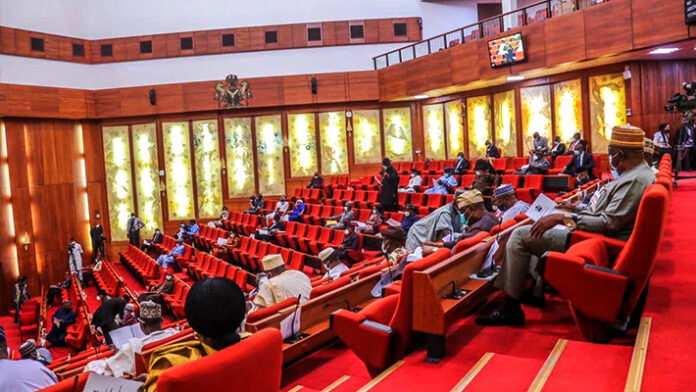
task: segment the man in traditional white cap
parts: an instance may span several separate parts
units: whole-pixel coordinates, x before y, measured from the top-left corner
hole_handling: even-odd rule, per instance
[[[335,280],[339,278],[344,271],[348,270],[348,267],[339,259],[339,254],[334,248],[330,247],[321,251],[318,256],[327,271],[323,277],[324,278],[330,278],[331,280]]]
[[[257,308],[264,308],[283,301],[288,298],[300,296],[300,304],[308,300],[312,289],[311,283],[309,277],[301,271],[286,269],[286,266],[281,255],[277,254],[271,254],[263,257],[262,262],[264,272],[269,279],[260,283],[257,294],[253,301]]]
[[[517,199],[515,190],[511,184],[502,184],[495,189],[493,193],[494,203],[494,209],[497,209],[497,217],[503,222],[513,219],[517,216],[526,213],[530,206],[528,203]]]

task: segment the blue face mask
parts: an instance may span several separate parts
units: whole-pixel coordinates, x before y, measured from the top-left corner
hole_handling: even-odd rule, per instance
[[[613,176],[615,180],[619,178],[620,175],[616,169],[616,167],[613,162],[613,155],[610,155],[609,158],[609,162],[611,169],[612,176]]]
[[[575,156],[576,156],[580,155],[580,151],[576,150],[573,152]]]

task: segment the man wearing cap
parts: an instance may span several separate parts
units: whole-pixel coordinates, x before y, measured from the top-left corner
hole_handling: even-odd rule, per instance
[[[410,252],[403,247],[405,238],[405,233],[401,228],[390,226],[381,232],[382,241],[381,248],[382,253],[389,263],[390,267],[381,277],[379,282],[375,285],[371,291],[371,295],[376,298],[382,297],[384,288],[402,277],[404,269],[410,263],[423,257],[420,252]],[[400,264],[396,265],[397,261]]]
[[[476,320],[479,325],[520,325],[525,323],[525,315],[519,303],[533,303],[539,306],[543,305],[543,297],[523,297],[525,280],[529,272],[532,256],[541,257],[547,251],[565,251],[568,246],[568,237],[573,229],[590,232],[625,241],[632,233],[638,208],[646,187],[655,182],[655,175],[643,159],[644,133],[638,128],[628,125],[614,128],[608,150],[611,168],[617,173],[617,178],[595,193],[587,207],[579,207],[574,204],[565,204],[560,207],[573,214],[554,213],[540,218],[536,223],[516,229],[511,235],[505,248],[505,259],[495,283],[496,287],[504,291],[507,295],[504,305],[491,313]],[[544,271],[538,271],[541,277]]]
[[[176,329],[170,328],[162,330],[162,315],[161,306],[151,301],[144,301],[139,304],[139,316],[138,320],[143,336],[131,338],[121,346],[117,353],[106,359],[95,360],[88,363],[83,372],[94,372],[103,375],[117,377],[121,377],[125,374],[131,374],[135,373],[135,354],[140,353],[143,347],[148,344],[172,336],[178,332]]]
[[[68,326],[74,324],[76,321],[76,315],[71,306],[71,301],[65,301],[62,307],[55,312],[52,319],[52,326],[50,331],[46,338],[51,344],[56,345],[64,344]]]
[[[498,219],[491,213],[486,210],[484,206],[483,197],[478,190],[468,190],[457,197],[457,205],[459,210],[464,217],[467,223],[461,234],[449,236],[442,244],[428,241],[423,244],[432,247],[446,247],[452,249],[458,241],[472,237],[481,232],[490,232],[493,228],[499,224]],[[424,251],[424,255],[429,252]]]
[[[330,278],[331,280],[335,280],[339,278],[344,271],[348,270],[348,267],[339,259],[339,255],[337,251],[333,248],[329,247],[321,251],[318,256],[327,271],[322,278]]]
[[[422,179],[420,171],[417,169],[413,168],[411,169],[410,178],[408,183],[405,188],[398,189],[398,192],[406,192],[411,193],[416,192],[416,188],[422,186]]]
[[[398,210],[398,199],[397,192],[398,194],[399,175],[395,168],[391,164],[391,160],[388,158],[384,158],[382,163],[383,163],[381,186],[380,195],[379,193],[378,201],[385,211],[394,211]]]
[[[296,297],[300,296],[300,304],[308,300],[312,289],[311,283],[309,277],[301,271],[286,269],[286,266],[281,255],[277,254],[271,254],[263,257],[262,262],[265,274],[269,279],[259,285],[257,294],[253,301],[257,308],[264,308],[275,304],[292,297]]]
[[[177,244],[169,253],[165,255],[161,255],[157,258],[157,262],[163,269],[168,270],[169,265],[176,262],[175,256],[181,256],[185,253],[184,238],[177,238]]]
[[[494,198],[494,209],[497,208],[497,217],[501,219],[501,223],[513,219],[517,216],[526,213],[530,206],[529,204],[516,198],[515,190],[511,184],[502,184],[494,190],[493,196]]]
[[[401,221],[401,228],[403,232],[407,234],[412,226],[419,220],[418,212],[418,208],[411,204],[406,204],[404,215]]]
[[[355,213],[353,209],[353,205],[351,201],[344,204],[344,212],[340,214],[326,218],[327,221],[334,221],[338,223],[332,224],[326,224],[326,227],[331,227],[329,228],[340,230],[345,229],[347,223],[352,222],[355,218]]]
[[[42,347],[41,348],[37,347],[35,339],[29,339],[20,346],[18,350],[20,355],[22,359],[32,359],[38,361],[47,367],[53,359],[50,351]]]
[[[646,162],[653,172],[656,174],[658,173],[658,169],[655,167],[654,162],[655,146],[652,140],[648,138],[644,138],[644,158]]]
[[[11,360],[8,357],[8,348],[4,328],[0,326],[0,391],[23,392],[31,392],[45,388],[57,383],[57,376],[40,362],[33,359]]]
[[[463,230],[465,224],[457,206],[459,199],[463,194],[462,192],[454,201],[439,208],[421,219],[411,226],[407,236],[406,247],[409,251],[414,251],[426,241],[437,242],[441,240],[446,236],[452,234],[460,234]]]
[[[458,185],[456,178],[452,174],[452,168],[447,166],[444,170],[444,174],[436,181],[434,186],[424,192],[424,193],[429,194],[447,194],[452,192]]]

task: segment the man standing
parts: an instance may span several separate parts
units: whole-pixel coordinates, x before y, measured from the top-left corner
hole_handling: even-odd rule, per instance
[[[457,155],[457,159],[454,170],[454,173],[458,175],[462,175],[466,173],[470,166],[470,162],[465,157],[463,152],[459,152]]]
[[[71,305],[71,301],[65,301],[62,307],[55,312],[52,319],[52,326],[50,331],[46,338],[52,345],[59,345],[64,344],[68,326],[74,324],[76,321],[76,315]]]
[[[127,222],[127,234],[131,245],[138,247],[140,246],[140,230],[146,226],[143,221],[134,214],[136,213],[131,213],[131,215]]]
[[[121,315],[124,311],[126,305],[128,301],[124,298],[105,299],[99,308],[94,312],[91,324],[98,328],[104,337],[107,344],[112,344],[112,341],[109,332],[117,328],[116,316]]]
[[[503,325],[522,325],[525,321],[525,315],[520,304],[525,303],[543,304],[543,299],[529,296],[524,297],[524,283],[529,272],[532,256],[540,257],[547,251],[564,252],[568,247],[568,237],[573,229],[595,233],[626,241],[633,231],[636,216],[645,188],[655,181],[655,176],[643,159],[644,135],[643,130],[630,126],[614,127],[608,149],[610,164],[619,177],[608,184],[595,194],[587,207],[578,207],[572,204],[563,205],[563,208],[573,212],[571,216],[561,213],[550,214],[539,219],[536,223],[518,228],[511,234],[505,249],[505,259],[495,283],[496,287],[504,291],[507,295],[504,305],[485,316],[476,319],[477,324],[494,326]],[[543,271],[539,271],[539,275],[543,276]]]
[[[57,383],[57,377],[52,371],[48,369],[40,362],[33,359],[12,360],[8,359],[8,348],[4,329],[0,326],[0,391],[25,392],[31,392],[46,388]]]
[[[177,244],[169,253],[165,255],[161,255],[157,258],[157,262],[163,269],[168,270],[169,265],[176,262],[176,256],[183,256],[185,249],[184,241],[181,237],[176,239]]]
[[[306,302],[309,298],[312,288],[309,277],[301,271],[287,269],[281,255],[277,254],[265,255],[262,260],[263,268],[268,280],[261,282],[258,289],[258,293],[254,299],[254,303],[257,308],[264,308],[275,304],[281,302],[286,299],[300,296],[300,303]]]
[[[94,227],[90,231],[90,236],[92,244],[93,250],[93,261],[96,262],[100,258],[104,258],[105,255],[104,250],[104,240],[105,240],[103,227],[97,222]]]
[[[501,223],[513,219],[517,216],[526,213],[530,206],[529,204],[516,198],[515,190],[511,184],[502,184],[493,191],[494,205],[498,211],[497,217],[501,219]]]
[[[548,141],[546,137],[540,136],[539,132],[534,132],[533,135],[533,146],[535,151],[540,152],[544,155],[548,153]]]
[[[14,321],[15,323],[19,323],[19,317],[22,303],[30,298],[28,287],[26,283],[26,276],[20,276],[17,282],[13,287],[13,300],[15,304],[15,309],[16,309]]]
[[[69,263],[70,274],[78,274],[80,281],[82,281],[83,275],[82,271],[83,267],[82,260],[83,249],[80,244],[76,242],[74,237],[70,239],[70,244],[68,245]]]
[[[378,200],[385,211],[394,211],[398,210],[398,191],[399,177],[398,173],[392,165],[389,158],[383,158],[383,171],[382,169],[383,176],[381,182],[381,188]]]
[[[589,178],[594,179],[593,169],[595,164],[592,154],[586,153],[587,141],[582,140],[575,144],[574,158],[566,165],[562,172],[563,174],[567,174],[577,176],[581,173],[586,172]]]

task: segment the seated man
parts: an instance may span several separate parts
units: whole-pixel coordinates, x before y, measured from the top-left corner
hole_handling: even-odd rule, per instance
[[[452,193],[454,189],[459,185],[456,179],[452,174],[452,168],[447,166],[444,170],[444,174],[436,181],[436,185],[435,185],[423,193],[430,194],[445,194]]]
[[[561,206],[574,213],[570,216],[560,213],[545,216],[532,225],[524,226],[516,229],[509,238],[505,251],[505,259],[495,283],[496,287],[504,291],[507,295],[504,305],[491,313],[476,320],[479,325],[522,325],[525,321],[525,315],[520,305],[523,301],[539,305],[543,304],[543,298],[523,297],[525,281],[529,272],[532,256],[540,257],[547,251],[564,252],[568,247],[568,237],[574,228],[626,241],[632,232],[636,216],[645,188],[655,181],[655,176],[643,159],[643,130],[630,126],[614,127],[608,149],[611,165],[619,174],[618,178],[608,184],[595,194],[587,207],[581,209],[573,204]],[[541,277],[544,271],[538,271]],[[556,227],[561,224],[567,227]]]
[[[486,151],[485,157],[488,158],[500,158],[500,149],[493,143],[489,140],[488,139],[485,143]]]
[[[228,279],[216,277],[216,278],[197,280],[192,286],[185,300],[184,310],[187,321],[198,337],[194,340],[169,345],[159,348],[152,353],[145,382],[139,391],[146,392],[155,392],[158,378],[164,371],[176,365],[188,362],[224,349],[238,343],[241,339],[238,331],[243,321],[246,317],[246,304],[243,292],[234,282]]]
[[[448,235],[461,233],[464,225],[457,206],[457,200],[456,197],[454,201],[443,206],[422,218],[412,225],[408,233],[406,244],[408,250],[413,251],[427,241],[434,242],[438,242]]]
[[[306,302],[309,298],[312,288],[309,277],[301,271],[287,269],[284,261],[281,255],[277,254],[263,256],[262,263],[267,280],[260,279],[258,293],[253,301],[256,308],[264,308],[275,304],[289,298],[301,296],[300,301],[302,303]]]
[[[177,329],[169,328],[162,331],[162,314],[161,305],[155,303],[151,301],[144,301],[139,304],[139,315],[138,322],[143,333],[142,337],[131,338],[112,356],[108,358],[95,360],[88,363],[83,372],[93,372],[98,374],[116,377],[121,377],[126,374],[131,374],[135,373],[135,354],[140,353],[143,347],[147,344],[161,340],[178,333]]]
[[[11,360],[8,357],[8,351],[6,336],[4,328],[0,326],[0,391],[11,391],[16,392],[34,391],[49,387],[57,382],[57,376],[40,362],[33,359]]]
[[[461,175],[466,173],[470,166],[470,162],[465,157],[463,152],[459,152],[457,155],[457,160],[454,169],[454,173],[458,175]]]
[[[37,347],[35,339],[29,339],[20,346],[18,350],[20,355],[22,359],[30,359],[35,360],[41,363],[45,366],[48,366],[53,359],[52,355],[48,349],[41,347]]]
[[[62,307],[55,312],[52,319],[52,326],[50,331],[46,338],[53,346],[64,344],[68,326],[76,323],[76,314],[71,305],[71,301],[65,301]]]
[[[269,214],[268,213],[265,217],[265,221],[263,222],[269,222],[267,221],[272,220],[275,215],[280,215],[281,218],[287,211],[289,207],[289,203],[287,202],[286,197],[285,195],[281,195],[279,201],[276,203],[274,211]]]
[[[574,154],[574,157],[565,167],[561,173],[576,176],[585,171],[590,179],[595,179],[593,169],[595,165],[594,159],[592,154],[586,153],[587,141],[581,140],[576,143]]]
[[[533,132],[533,151],[542,153],[542,156],[547,155],[549,150],[548,145],[548,141],[546,137],[542,136],[537,132]]]
[[[197,224],[195,220],[191,219],[189,222],[188,228],[188,232],[184,235],[184,238],[192,238],[196,235],[200,233],[200,228],[198,224]]]
[[[311,178],[310,182],[307,187],[307,188],[314,189],[322,189],[324,185],[324,180],[322,176],[321,176],[319,172],[315,172],[314,176]]]
[[[244,213],[249,214],[254,214],[258,215],[261,211],[261,210],[265,209],[265,201],[263,200],[263,196],[260,192],[258,195],[251,196],[250,199],[250,209],[244,211]]]
[[[339,259],[339,255],[337,251],[333,248],[329,247],[321,251],[317,256],[321,261],[326,271],[323,278],[330,278],[331,280],[335,280],[339,278],[344,271],[348,270],[348,267]]]
[[[127,303],[124,308],[123,313],[116,316],[116,322],[119,327],[126,326],[134,324],[137,320],[135,314],[135,305],[132,303]]]
[[[161,305],[164,304],[163,296],[172,294],[175,285],[174,283],[173,276],[171,272],[165,272],[165,279],[159,284],[155,286],[150,286],[147,292],[140,294],[138,298],[138,302],[152,301]]]
[[[652,140],[648,138],[645,138],[644,143],[644,158],[646,162],[653,172],[656,174],[658,173],[658,169],[655,166],[654,162],[655,146]]]
[[[163,269],[167,270],[171,264],[176,262],[175,256],[182,256],[185,252],[185,247],[183,238],[179,238],[176,240],[177,244],[169,253],[165,255],[161,255],[157,258],[157,262]]]
[[[494,190],[493,194],[494,202],[494,206],[497,207],[497,217],[501,219],[501,223],[513,219],[518,215],[526,213],[530,206],[528,203],[517,199],[515,190],[511,184],[502,184]]]
[[[347,223],[349,223],[355,219],[355,213],[352,208],[353,206],[352,202],[346,202],[344,206],[344,212],[338,215],[331,216],[326,218],[327,222],[326,227],[340,230],[345,229]],[[328,221],[334,221],[337,223],[328,223]]]
[[[552,160],[552,162],[556,162],[555,161],[558,156],[564,155],[566,150],[566,146],[565,144],[561,142],[560,136],[555,136],[553,146],[550,153]]]
[[[240,239],[238,234],[232,231],[230,231],[224,245],[214,244],[213,255],[216,257],[229,261],[228,257],[233,249],[238,248],[240,244]]]
[[[522,175],[533,174],[546,174],[550,165],[548,160],[544,158],[544,154],[540,151],[530,151],[530,156],[529,163],[521,168],[518,174],[524,174]]]
[[[263,241],[268,241],[270,242],[275,241],[275,234],[279,232],[285,232],[285,223],[281,220],[281,216],[277,213],[273,218],[273,223],[269,226],[259,229],[256,234],[256,238]]]
[[[422,186],[422,179],[420,171],[412,167],[409,181],[406,187],[398,189],[398,192],[407,192],[412,193],[417,191],[416,188]]]
[[[355,231],[355,227],[352,223],[348,223],[345,227],[345,236],[342,242],[337,249],[337,251],[341,260],[349,260],[348,255],[348,251],[358,250],[359,245],[360,241],[359,235]]]
[[[298,199],[295,203],[295,205],[293,210],[290,214],[285,216],[285,220],[292,222],[300,222],[302,219],[302,217],[306,211],[307,208],[302,199]]]
[[[153,236],[151,240],[144,240],[140,249],[146,253],[149,253],[155,249],[156,244],[161,244],[163,241],[163,236],[159,228],[156,228],[153,234]]]
[[[401,221],[401,229],[407,234],[412,226],[419,220],[418,213],[418,208],[411,204],[406,204],[405,209],[404,216]]]
[[[361,226],[356,228],[356,232],[364,234],[377,234],[379,231],[381,226],[384,222],[385,218],[382,206],[376,204],[373,208],[371,213],[365,223],[364,221],[365,226]]]
[[[382,297],[384,288],[396,281],[401,279],[405,268],[409,263],[419,259],[420,256],[414,254],[403,247],[405,238],[405,234],[403,230],[397,227],[390,226],[381,232],[382,241],[381,248],[383,254],[387,261],[393,266],[384,273],[382,275],[379,282],[371,289],[371,295],[376,298]],[[412,259],[408,258],[412,256],[417,256]]]

